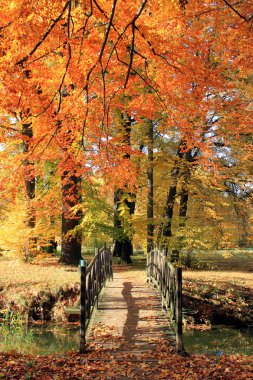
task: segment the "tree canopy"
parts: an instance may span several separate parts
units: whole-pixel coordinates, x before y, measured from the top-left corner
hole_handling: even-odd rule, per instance
[[[118,231],[112,226],[113,194],[120,189],[137,197],[134,215],[129,212],[129,205],[123,199],[119,208],[124,232],[141,243],[148,223],[155,227],[153,239],[158,239],[159,226],[166,224],[166,198],[172,185],[176,188],[173,201],[169,200],[170,207],[174,208],[172,226],[178,236],[182,233],[189,239],[204,241],[205,229],[221,229],[224,242],[229,240],[226,211],[234,218],[233,230],[239,215],[245,222],[244,240],[252,241],[252,232],[248,226],[252,213],[238,208],[246,190],[245,200],[252,208],[252,51],[251,47],[252,35],[253,9],[250,1],[235,2],[224,0],[211,1],[143,0],[126,2],[122,0],[14,1],[0,1],[2,13],[0,28],[0,120],[1,166],[0,175],[1,209],[12,221],[19,212],[20,202],[26,202],[26,224],[31,236],[47,241],[59,233],[61,220],[77,220],[66,228],[77,236],[82,229],[87,239],[87,226],[92,225],[91,231],[100,229],[101,236],[108,234],[116,238]],[[154,170],[154,214],[151,220],[147,220],[146,211],[147,183],[146,172],[151,165]],[[148,162],[147,121],[151,121],[154,130],[153,163]],[[132,121],[128,140],[122,117]]]

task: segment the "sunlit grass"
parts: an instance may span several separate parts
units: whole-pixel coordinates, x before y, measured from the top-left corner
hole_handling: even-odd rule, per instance
[[[240,286],[249,287],[247,288],[253,289],[253,278],[252,273],[247,272],[233,271],[209,271],[189,270],[183,270],[183,279],[196,281],[200,281],[214,283],[221,283],[232,284]]]
[[[191,267],[195,269],[209,269],[219,271],[219,270],[236,271],[253,271],[253,249],[226,249],[228,250],[198,251],[192,253],[190,257]]]
[[[0,260],[0,289],[2,289],[2,297],[10,303],[18,301],[19,304],[32,297],[35,296],[42,291],[54,293],[61,289],[73,287],[80,281],[80,274],[77,268],[59,265],[56,260],[50,262],[24,263],[18,260]]]

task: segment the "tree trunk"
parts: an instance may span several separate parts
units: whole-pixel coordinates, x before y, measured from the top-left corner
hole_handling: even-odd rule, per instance
[[[154,146],[154,135],[153,124],[150,120],[148,127],[148,167],[147,172],[148,186],[148,190],[147,213],[147,252],[149,253],[154,247],[154,172],[153,168],[154,154],[153,150]]]
[[[133,249],[132,238],[131,234],[125,232],[124,226],[124,217],[120,215],[120,208],[124,202],[124,204],[129,213],[129,216],[133,215],[135,210],[135,199],[136,195],[133,193],[129,193],[122,189],[117,189],[114,194],[114,226],[117,233],[119,237],[116,238],[113,252],[113,256],[121,257],[121,260],[126,263],[132,263],[131,256],[133,253]],[[121,118],[123,133],[122,143],[127,146],[130,146],[131,128],[131,119],[126,113],[122,113]],[[130,160],[130,156],[129,152],[124,154],[124,159]],[[130,220],[125,222],[131,224]]]
[[[77,266],[82,258],[81,253],[81,237],[79,231],[74,231],[80,223],[82,217],[81,212],[73,213],[72,208],[77,205],[81,203],[81,179],[74,174],[72,175],[68,172],[64,172],[62,176],[62,233],[62,238],[61,257],[60,262],[67,265],[73,265]]]
[[[191,172],[191,164],[194,160],[196,156],[192,155],[192,151],[190,150],[185,153],[185,157],[186,161],[184,169],[182,186],[180,198],[179,219],[179,227],[184,228],[186,224],[187,215],[188,203],[189,195],[188,186],[190,182]]]
[[[188,203],[189,196],[188,189],[187,187],[190,175],[190,173],[189,172],[186,178],[185,178],[183,183],[182,186],[180,197],[179,217],[179,226],[180,228],[184,228],[186,224],[187,215]]]
[[[24,249],[24,254],[25,260],[34,255],[33,251],[36,250],[36,246],[37,242],[36,238],[34,235],[34,230],[36,222],[35,209],[33,203],[35,196],[35,174],[34,165],[32,161],[28,158],[23,161],[24,169],[24,179],[26,192],[27,206],[27,210],[25,224],[30,229],[31,235],[27,241],[27,245]],[[29,154],[30,142],[33,136],[32,123],[23,123],[22,126],[23,146],[23,150],[24,154]]]
[[[123,221],[119,211],[123,201],[125,203],[125,207],[129,210],[129,216],[133,215],[135,210],[135,195],[132,193],[125,193],[123,190],[119,189],[114,193],[114,226],[120,236],[115,241],[114,249],[113,252],[113,256],[121,257],[122,261],[128,264],[132,262],[131,257],[133,253],[132,237],[127,234],[124,231]],[[130,201],[126,199],[127,194],[129,197],[134,199],[134,201]]]
[[[32,205],[31,206],[32,201],[35,197],[35,177],[34,166],[32,162],[28,159],[25,159],[24,163],[25,171],[25,182],[26,194],[28,202],[27,209],[27,216],[26,225],[31,228],[35,228],[35,211]],[[29,150],[30,140],[33,136],[32,123],[27,123],[29,124],[22,124],[22,135],[24,139],[23,142],[23,152],[28,154]]]
[[[246,248],[247,248],[251,247],[250,240],[249,226],[250,226],[249,218],[246,206],[247,203],[246,203],[245,199],[238,199],[234,201],[234,208],[237,216],[238,224],[239,239],[238,244],[239,242],[239,247]]]
[[[168,238],[172,236],[172,221],[176,196],[177,186],[179,178],[181,164],[181,160],[183,156],[181,149],[184,143],[181,141],[178,148],[174,162],[173,168],[172,168],[170,177],[171,179],[169,190],[167,194],[165,210],[165,221],[159,226],[158,239],[159,246],[167,251],[168,251]]]
[[[119,189],[114,192],[114,228],[118,236],[120,236],[122,228],[121,223],[119,212],[120,202],[122,191]],[[122,243],[120,238],[121,237],[117,238],[116,237],[113,252],[113,256],[117,257],[121,257],[121,255]]]
[[[176,198],[178,181],[181,174],[183,174],[183,180],[180,198],[179,219],[179,228],[183,229],[185,226],[187,214],[188,200],[189,196],[188,189],[188,184],[190,180],[191,172],[191,164],[195,159],[199,151],[198,149],[193,150],[189,150],[184,153],[181,151],[184,146],[184,141],[181,141],[177,151],[175,162],[173,167],[171,171],[171,181],[169,190],[166,201],[165,216],[166,222],[161,225],[158,237],[161,241],[160,246],[165,249],[168,254],[168,247],[169,243],[168,240],[172,235],[172,222],[174,211],[175,200]],[[175,262],[178,258],[182,243],[182,238],[178,246],[172,251],[172,255],[171,260]],[[184,161],[182,160],[184,157]]]
[[[130,264],[132,262],[131,257],[133,254],[133,249],[132,240],[128,238],[122,241],[121,250],[121,257],[122,261],[128,264]]]
[[[184,155],[185,160],[184,161],[183,178],[181,191],[180,195],[179,218],[179,223],[178,227],[180,231],[180,234],[177,246],[172,253],[171,261],[178,261],[180,253],[184,245],[183,233],[186,223],[187,219],[187,215],[189,195],[188,184],[189,186],[191,175],[191,164],[195,159],[197,153],[192,154],[192,150],[188,150]]]
[[[187,217],[188,201],[189,198],[188,185],[190,178],[190,168],[186,167],[183,177],[183,181],[180,196],[179,217],[179,223],[178,227],[181,233],[179,237],[178,243],[175,249],[172,250],[171,261],[172,262],[176,262],[179,260],[179,256],[182,248],[183,248],[183,240],[182,231],[183,231],[186,224]]]

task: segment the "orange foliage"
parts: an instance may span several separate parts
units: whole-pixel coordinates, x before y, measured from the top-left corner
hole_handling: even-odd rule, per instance
[[[253,9],[250,1],[239,2],[235,7],[225,0],[186,1],[150,0],[129,1],[117,0],[41,1],[15,0],[7,2],[0,0],[1,13],[0,70],[0,87],[1,105],[0,109],[1,177],[1,190],[15,194],[15,189],[21,186],[22,178],[25,174],[22,165],[27,158],[36,165],[36,176],[45,176],[45,166],[52,162],[56,165],[47,177],[60,176],[65,172],[78,168],[78,175],[87,178],[95,175],[104,176],[105,182],[116,188],[127,183],[133,187],[136,180],[136,168],[123,158],[126,148],[122,142],[121,130],[115,123],[114,110],[125,110],[137,121],[142,118],[161,119],[160,128],[163,133],[168,133],[173,126],[182,136],[188,148],[201,147],[203,164],[211,166],[212,141],[202,138],[207,131],[207,119],[212,113],[219,116],[212,126],[220,139],[237,139],[251,132],[251,120],[250,91],[245,90],[246,83],[252,82],[252,52],[250,48]],[[29,152],[24,153],[20,147],[25,138],[22,134],[23,123],[32,123],[33,135],[29,140]],[[252,160],[252,150],[246,141],[243,149]],[[57,199],[52,191],[50,200]],[[136,152],[133,148],[131,156]],[[50,191],[56,188],[52,185]]]

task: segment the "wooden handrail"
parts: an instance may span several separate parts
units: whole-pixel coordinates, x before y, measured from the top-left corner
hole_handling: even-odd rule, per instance
[[[105,247],[97,251],[94,257],[86,268],[86,261],[82,259],[80,263],[81,273],[80,300],[80,353],[85,352],[86,340],[86,334],[93,310],[95,305],[98,305],[98,301],[99,295],[102,289],[105,285],[107,279],[111,280],[113,279],[112,258],[111,249]]]
[[[178,353],[185,352],[183,344],[182,333],[182,269],[175,267],[169,262],[167,257],[162,252],[156,249],[148,253],[147,258],[147,274],[148,282],[151,282],[154,286],[158,288],[161,294],[162,298],[162,307],[169,311],[170,315],[176,335],[176,348]]]

